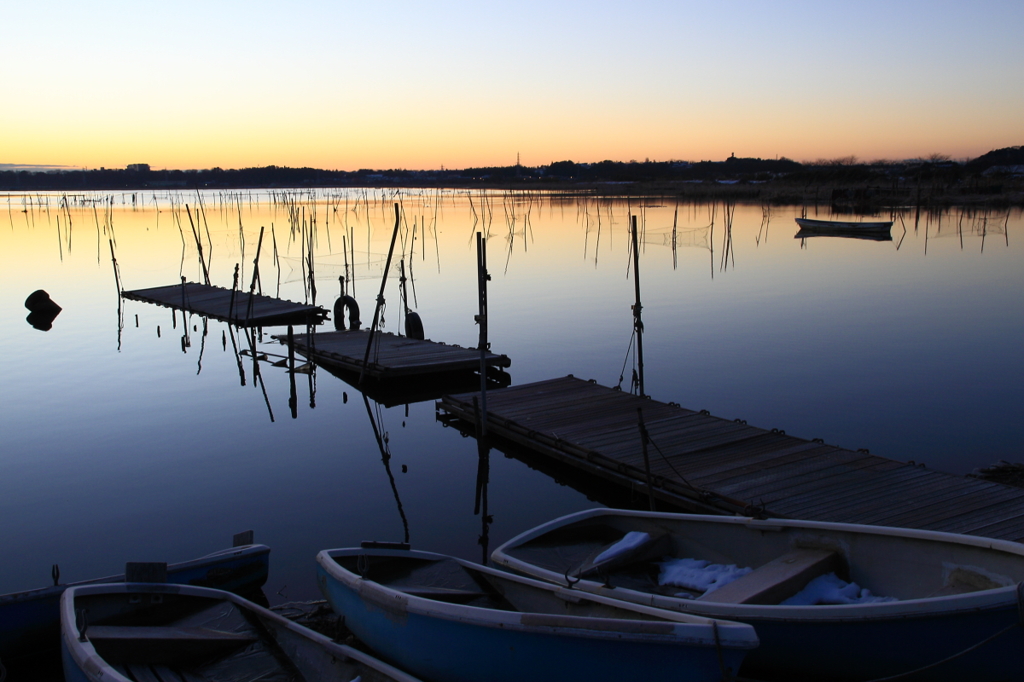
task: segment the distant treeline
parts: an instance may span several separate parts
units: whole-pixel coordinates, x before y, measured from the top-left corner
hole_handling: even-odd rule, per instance
[[[803,196],[813,187],[816,197],[824,187],[844,193],[906,193],[926,187],[928,194],[986,194],[1019,193],[1024,175],[1024,147],[1009,147],[993,151],[967,162],[958,162],[936,155],[923,160],[861,163],[853,157],[802,164],[791,160],[730,157],[723,161],[647,161],[580,163],[564,160],[537,167],[513,166],[421,171],[399,169],[343,171],[272,166],[245,169],[151,170],[142,163],[123,169],[36,171],[0,171],[0,191],[37,191],[277,188],[281,187],[435,187],[477,187],[572,188],[598,190],[611,193],[666,192],[692,195],[706,193],[783,198]],[[718,185],[722,187],[698,189],[697,185]]]

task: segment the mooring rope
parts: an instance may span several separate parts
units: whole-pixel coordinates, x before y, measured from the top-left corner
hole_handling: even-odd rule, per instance
[[[1024,628],[1024,580],[1015,587],[1018,616],[1017,622],[1013,623],[983,640],[963,650],[945,658],[910,671],[887,677],[873,679],[867,682],[889,682],[910,677],[935,668],[964,656],[982,647],[1018,627]]]
[[[721,675],[722,682],[729,682],[734,679],[731,674],[731,671],[725,667],[724,659],[717,621],[713,620],[711,622],[715,643],[716,653]]]
[[[672,463],[664,454],[648,432],[647,437],[648,442],[655,448],[663,460],[681,481],[688,487],[696,492],[703,494],[705,491],[693,485],[674,467]]]
[[[630,357],[636,335],[636,330],[635,327],[628,345],[622,368],[620,372],[619,380],[615,390],[621,390],[621,385],[624,379],[624,375],[625,369]],[[635,364],[635,352],[634,355],[634,366]]]

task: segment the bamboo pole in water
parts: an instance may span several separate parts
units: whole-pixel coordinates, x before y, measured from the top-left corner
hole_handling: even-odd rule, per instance
[[[363,383],[375,333],[379,320],[381,308],[384,302],[384,292],[400,224],[401,220],[401,216],[399,204],[395,202],[394,206],[395,214],[395,224],[383,273],[380,289],[377,298],[374,315],[368,335],[367,345],[365,350],[363,364],[360,372],[359,383]]]
[[[641,303],[639,269],[639,260],[637,226],[637,217],[631,215],[632,223],[631,232],[633,252],[633,269],[635,289],[635,303],[633,307],[634,324],[637,340],[637,359],[638,385],[640,397],[645,397],[643,349],[643,326],[641,314],[642,308]]]

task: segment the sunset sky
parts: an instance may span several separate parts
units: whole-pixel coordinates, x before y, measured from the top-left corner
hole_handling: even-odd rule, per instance
[[[0,24],[0,53],[5,75],[0,113],[0,164],[62,165],[93,168],[149,163],[153,168],[237,168],[270,165],[343,169],[425,169],[515,164],[540,165],[560,160],[722,160],[730,155],[807,160],[854,155],[863,160],[908,158],[938,153],[958,159],[1024,143],[1024,2],[1017,0],[762,1],[494,2],[193,1],[157,2],[37,0],[6,4]]]

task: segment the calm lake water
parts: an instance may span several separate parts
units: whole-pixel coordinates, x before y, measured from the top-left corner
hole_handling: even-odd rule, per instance
[[[162,193],[0,196],[0,333],[7,360],[0,376],[0,594],[47,585],[55,562],[65,582],[120,572],[126,561],[182,561],[230,545],[232,533],[248,529],[271,548],[270,603],[320,598],[313,579],[316,551],[408,534],[413,547],[480,560],[482,520],[475,513],[477,443],[436,422],[433,401],[389,408],[365,403],[357,390],[323,371],[297,377],[297,416],[291,417],[287,371],[263,362],[257,382],[251,359],[234,353],[246,337],[225,324],[134,301],[119,303],[111,257],[111,240],[125,290],[202,280],[197,235],[214,284],[230,287],[236,263],[248,288],[261,227],[265,229],[259,264],[263,292],[299,302],[310,298],[302,261],[311,241],[318,303],[332,307],[348,258],[364,322],[370,319],[394,222],[393,203],[401,203],[404,219],[385,296],[384,330],[401,330],[398,260],[411,272],[410,305],[422,316],[427,338],[471,347],[477,345],[475,232],[487,235],[491,349],[510,356],[513,384],[573,374],[613,386],[630,373],[633,287],[628,240],[628,214],[637,214],[644,233],[640,255],[647,392],[655,398],[788,433],[962,474],[1003,459],[1020,462],[1024,430],[1024,223],[1020,211],[896,214],[890,242],[829,238],[795,239],[794,216],[829,217],[827,208],[700,205],[494,192],[319,190],[202,193]],[[583,493],[498,453],[489,460],[490,547],[550,518],[596,505]],[[64,310],[45,333],[25,323],[24,299],[35,289],[45,289]],[[371,419],[387,434],[392,482],[378,447]],[[266,329],[258,347],[269,354],[285,352],[271,337]]]

